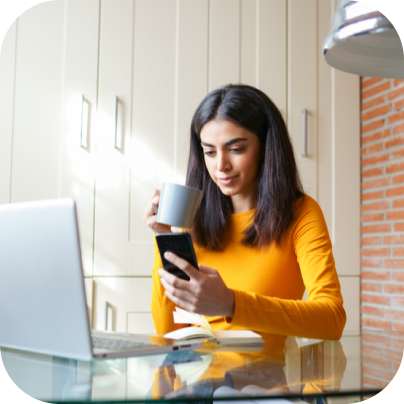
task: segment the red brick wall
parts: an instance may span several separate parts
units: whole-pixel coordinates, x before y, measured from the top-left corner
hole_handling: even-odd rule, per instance
[[[392,380],[401,362],[404,344],[403,334],[397,331],[404,331],[404,80],[393,80],[363,77],[361,88],[362,95],[361,160],[361,184],[362,188],[361,215],[362,232],[361,241],[361,317],[363,340],[362,352],[363,358],[363,384],[368,385],[380,385],[381,380],[385,384]],[[383,329],[384,335],[379,335]]]

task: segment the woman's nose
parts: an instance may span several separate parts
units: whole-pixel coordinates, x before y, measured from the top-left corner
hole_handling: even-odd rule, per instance
[[[224,153],[218,153],[217,164],[217,171],[222,172],[228,171],[231,167],[230,162],[227,157]]]

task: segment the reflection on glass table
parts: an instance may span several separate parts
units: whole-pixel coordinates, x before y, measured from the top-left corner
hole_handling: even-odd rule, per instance
[[[396,359],[403,355],[404,333],[367,331],[361,336],[344,337],[339,341],[322,341],[273,335],[264,345],[219,346],[212,342],[207,342],[197,350],[110,360],[95,360],[86,362],[2,348],[2,357],[5,367],[15,384],[28,394],[43,401],[54,402],[94,402],[98,401],[119,402],[145,402],[171,400],[180,402],[195,401],[253,401],[259,399],[271,400],[280,399],[294,402],[338,404],[358,402],[381,391],[386,385],[385,377],[368,377],[362,372],[368,372],[373,363],[373,375],[386,370],[386,363],[380,358],[372,358],[376,348],[371,344],[383,342],[388,352],[396,352]],[[391,380],[395,373],[393,367],[390,371]],[[398,368],[396,360],[392,364]],[[388,338],[392,338],[388,347]],[[377,369],[378,363],[382,369]]]

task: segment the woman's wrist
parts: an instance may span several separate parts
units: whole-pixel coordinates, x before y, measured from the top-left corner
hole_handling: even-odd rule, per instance
[[[225,316],[226,318],[230,318],[234,317],[235,305],[235,295],[232,289],[228,289],[229,291],[229,298],[225,300],[227,300],[227,307]]]

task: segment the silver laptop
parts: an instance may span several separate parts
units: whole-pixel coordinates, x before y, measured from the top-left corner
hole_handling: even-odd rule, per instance
[[[51,200],[6,204],[0,205],[0,347],[5,347],[30,351],[68,358],[87,360],[95,358],[123,357],[195,349],[201,346],[201,342],[179,342],[152,335],[107,333],[90,330],[84,284],[76,210],[74,199],[63,198]]]

